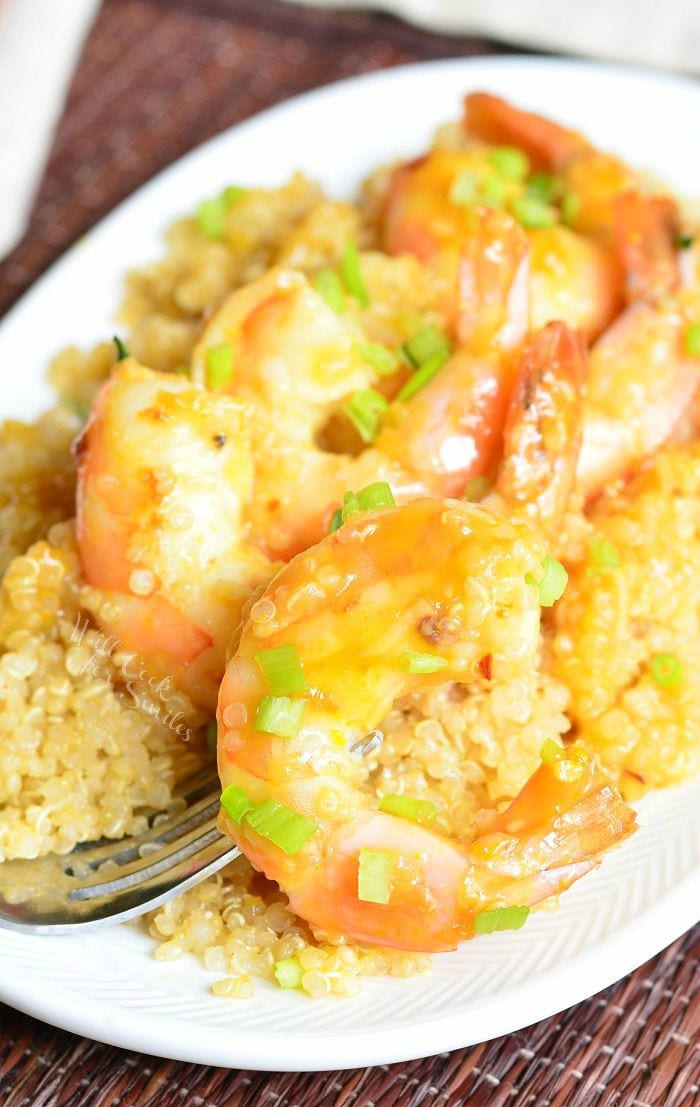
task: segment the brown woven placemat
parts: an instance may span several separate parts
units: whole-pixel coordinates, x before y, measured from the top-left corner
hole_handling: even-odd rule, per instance
[[[518,1033],[467,1049],[412,1063],[325,1074],[269,1074],[239,1072],[159,1060],[86,1041],[0,1007],[0,1107],[258,1107],[442,1107],[446,1104],[486,1107],[690,1107],[700,1104],[700,927],[628,978],[585,1003]],[[314,11],[266,0],[106,0],[81,59],[25,240],[0,267],[1,314],[65,248],[127,194],[187,149],[256,111],[306,89],[355,73],[415,60],[496,52],[494,43],[429,35],[382,15]]]

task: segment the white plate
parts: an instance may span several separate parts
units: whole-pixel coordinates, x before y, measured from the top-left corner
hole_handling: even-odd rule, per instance
[[[311,1070],[387,1063],[437,1053],[507,1033],[559,1011],[621,978],[697,922],[700,902],[700,783],[651,795],[640,806],[641,831],[564,897],[557,914],[535,916],[521,932],[489,936],[435,959],[433,972],[416,980],[368,979],[358,999],[317,1001],[259,984],[253,1001],[216,999],[208,990],[213,979],[192,957],[170,966],[152,959],[153,943],[136,928],[119,927],[76,938],[37,938],[0,931],[0,999],[56,1025],[119,1046],[192,1062],[276,1070]],[[6,414],[34,415],[50,398],[42,377],[50,354],[68,342],[88,343],[111,334],[123,271],[160,255],[163,231],[172,219],[229,182],[278,184],[297,166],[318,179],[334,194],[348,195],[375,164],[419,151],[439,122],[456,114],[466,90],[487,87],[588,131],[599,144],[664,174],[679,190],[700,192],[700,149],[694,139],[700,114],[700,88],[690,81],[634,71],[555,60],[509,58],[440,62],[391,70],[343,82],[271,110],[198,149],[141,190],[55,265],[0,325],[0,360],[7,382],[1,403]]]

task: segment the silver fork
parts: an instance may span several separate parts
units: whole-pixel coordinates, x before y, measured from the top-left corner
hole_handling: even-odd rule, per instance
[[[174,791],[182,809],[173,815],[153,812],[149,818],[149,829],[139,836],[79,845],[70,854],[27,860],[6,861],[0,864],[0,927],[33,934],[58,934],[111,924],[138,916],[197,884],[235,858],[241,852],[215,827],[221,790],[215,768],[192,775]]]
[[[57,934],[108,925],[139,916],[197,884],[241,854],[237,847],[215,827],[220,804],[220,784],[214,767],[193,775],[176,788],[174,795],[181,810],[171,816],[153,811],[149,818],[149,828],[144,834],[113,841],[80,844],[68,855],[0,862],[0,928],[35,934]],[[383,732],[374,730],[348,749],[357,759],[366,756],[380,746]]]

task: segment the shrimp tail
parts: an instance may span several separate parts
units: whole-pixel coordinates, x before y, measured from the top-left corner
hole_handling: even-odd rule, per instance
[[[590,146],[585,138],[577,132],[567,129],[537,114],[520,110],[501,98],[484,92],[475,92],[465,98],[464,126],[468,134],[487,143],[514,145],[526,151],[535,169],[550,171],[559,169]]]
[[[669,197],[645,195],[635,191],[628,191],[613,199],[613,223],[615,247],[625,276],[625,291],[628,302],[657,300],[661,296],[675,293],[680,286],[681,276],[675,243],[679,222],[676,204]]]
[[[587,363],[586,343],[583,335],[560,322],[552,322],[532,337],[526,345],[519,364],[504,431],[504,456],[499,470],[495,492],[507,507],[527,507],[536,514],[541,527],[556,531],[566,510],[574,485],[582,435],[583,395]]]
[[[529,324],[529,244],[523,228],[507,213],[483,207],[476,212],[478,224],[474,234],[466,239],[460,253],[458,285],[459,302],[457,331],[460,342],[476,354],[497,347],[504,351],[513,349],[522,342]]]

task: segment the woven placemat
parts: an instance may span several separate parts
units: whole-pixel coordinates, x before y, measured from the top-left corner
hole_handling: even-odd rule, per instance
[[[442,1107],[446,1104],[487,1107],[696,1107],[700,1102],[700,927],[630,977],[583,1004],[518,1033],[467,1049],[412,1063],[327,1074],[269,1074],[238,1072],[154,1059],[86,1041],[48,1027],[7,1008],[0,1008],[0,1107],[250,1107]],[[0,267],[0,314],[8,307],[65,248],[124,197],[170,161],[213,134],[263,108],[299,92],[353,74],[416,60],[502,51],[494,43],[430,35],[381,15],[312,11],[267,0],[106,0],[81,60],[25,239]]]

